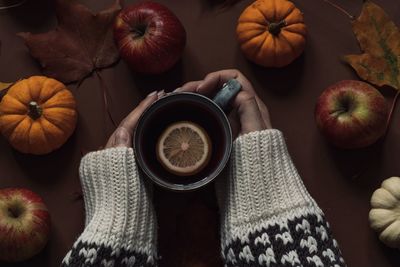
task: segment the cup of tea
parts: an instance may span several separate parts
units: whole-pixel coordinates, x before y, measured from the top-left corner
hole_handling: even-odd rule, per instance
[[[226,113],[229,109],[230,102],[242,88],[237,80],[233,79],[228,81],[213,99],[196,93],[186,92],[172,93],[158,100],[145,110],[139,119],[134,135],[134,149],[137,162],[144,175],[163,188],[175,191],[189,191],[197,189],[213,181],[222,171],[228,163],[232,147],[232,131]]]

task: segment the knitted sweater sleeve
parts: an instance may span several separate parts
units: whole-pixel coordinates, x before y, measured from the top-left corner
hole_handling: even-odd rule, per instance
[[[63,260],[61,267],[94,266],[110,266],[149,267],[156,266],[156,230],[155,215],[147,189],[139,177],[132,148],[113,148],[90,153],[82,159],[80,167],[80,175],[86,212],[85,228]]]
[[[345,264],[337,243],[332,234],[323,213],[306,189],[289,156],[282,133],[277,130],[267,130],[259,132],[254,132],[240,137],[235,141],[228,180],[220,179],[217,184],[217,192],[220,203],[222,220],[221,235],[222,255],[227,267],[259,267],[263,266],[272,267],[343,267]]]

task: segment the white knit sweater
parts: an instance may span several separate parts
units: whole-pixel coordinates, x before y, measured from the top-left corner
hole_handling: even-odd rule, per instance
[[[64,259],[62,266],[154,266],[156,258],[156,224],[155,215],[148,190],[139,176],[135,161],[133,150],[129,148],[113,148],[87,154],[82,160],[80,168],[80,175],[85,205],[86,218],[84,231],[74,244],[71,250]]]
[[[229,179],[217,181],[217,195],[220,203],[221,213],[221,235],[222,255],[227,266],[237,267],[280,266],[341,267],[345,265],[336,241],[332,236],[329,225],[325,220],[323,213],[306,189],[288,153],[282,133],[277,130],[266,130],[261,132],[254,132],[241,136],[234,142],[233,153],[229,169]]]
[[[281,266],[340,267],[346,266],[336,243],[322,212],[307,191],[290,158],[281,132],[277,130],[266,130],[240,136],[234,143],[228,179],[218,179],[217,184],[217,195],[221,211],[221,253],[227,267],[256,267],[260,266],[275,267]],[[114,148],[88,154],[82,159],[80,173],[86,209],[86,225],[85,229],[63,261],[62,266],[157,266],[155,217],[148,190],[139,176],[132,148]]]

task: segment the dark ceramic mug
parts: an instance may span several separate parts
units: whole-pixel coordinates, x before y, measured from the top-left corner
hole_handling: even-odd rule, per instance
[[[143,173],[155,183],[161,187],[175,191],[189,191],[197,189],[209,183],[219,175],[228,162],[232,147],[232,131],[227,117],[225,113],[229,108],[229,103],[237,94],[241,88],[240,83],[236,80],[229,80],[212,100],[200,94],[186,92],[170,94],[154,102],[151,106],[147,108],[140,118],[134,134],[134,146],[135,156],[139,166]],[[200,172],[192,176],[180,177],[173,174],[164,169],[158,161],[156,155],[156,146],[158,138],[169,125],[178,121],[191,121],[203,127],[210,137],[212,145],[212,153],[211,158],[207,166]]]

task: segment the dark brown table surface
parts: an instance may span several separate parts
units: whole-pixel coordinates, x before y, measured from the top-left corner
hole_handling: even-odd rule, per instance
[[[115,120],[121,121],[150,90],[173,89],[187,81],[199,79],[211,71],[229,68],[238,68],[252,81],[256,89],[269,108],[274,126],[284,132],[290,153],[309,191],[325,212],[349,267],[400,267],[400,251],[386,248],[369,227],[368,218],[370,196],[385,178],[400,174],[400,165],[397,156],[400,150],[400,110],[396,111],[389,131],[385,139],[368,148],[354,151],[343,151],[331,147],[322,138],[316,128],[313,112],[316,99],[327,86],[343,79],[358,79],[353,70],[340,62],[340,56],[359,52],[359,47],[353,35],[348,18],[321,0],[294,0],[295,4],[304,12],[309,32],[305,54],[288,67],[280,69],[269,69],[258,67],[247,61],[240,52],[235,37],[236,20],[241,12],[251,1],[243,1],[226,9],[221,9],[219,0],[159,0],[176,13],[183,23],[187,31],[187,45],[182,61],[169,72],[158,77],[142,77],[131,72],[123,61],[101,73],[110,92],[110,109]],[[106,115],[98,79],[94,76],[85,80],[78,89],[76,85],[69,86],[78,100],[79,121],[75,134],[60,150],[45,156],[32,156],[20,154],[12,149],[4,139],[0,137],[0,187],[26,187],[40,194],[48,205],[52,218],[52,228],[51,239],[44,251],[30,261],[12,266],[57,266],[83,229],[84,215],[82,199],[76,199],[76,193],[81,189],[77,171],[82,151],[95,150],[104,144],[114,128]],[[156,189],[155,200],[159,224],[159,252],[162,257],[160,267],[222,266],[219,260],[218,213],[212,186],[198,192],[187,194],[176,194]],[[40,73],[39,65],[30,57],[22,41],[16,34],[21,31],[42,32],[52,29],[56,24],[53,1],[29,0],[26,4],[16,9],[0,12],[0,38],[2,45],[0,60],[0,81],[14,81],[20,78]],[[400,25],[400,5],[398,0],[376,0],[396,22]],[[359,15],[362,0],[334,0],[353,14]],[[108,6],[112,0],[84,0],[85,4],[97,11]],[[394,97],[392,90],[382,89],[389,101]]]

